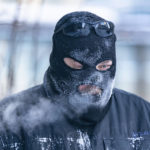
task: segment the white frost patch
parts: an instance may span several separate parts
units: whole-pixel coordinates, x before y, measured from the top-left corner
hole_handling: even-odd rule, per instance
[[[78,143],[81,150],[86,150],[86,149],[90,150],[91,149],[91,145],[89,137],[87,133],[84,133],[79,130],[77,131],[79,135],[79,139],[78,137],[77,142]]]
[[[19,150],[19,147],[20,143],[14,143],[10,145],[10,149],[11,148],[14,150]]]
[[[51,138],[41,137],[37,137],[36,140],[37,141],[40,143],[41,150],[49,150],[50,146],[52,142],[52,139]]]
[[[72,142],[75,140],[71,137],[67,137],[67,141]]]
[[[91,145],[89,137],[87,133],[88,132],[82,132],[82,131],[78,129],[79,130],[77,130],[73,132],[68,133],[67,138],[67,144],[68,144],[67,146],[69,149],[70,150],[74,149],[79,150],[91,150]]]
[[[66,137],[64,140],[60,137],[56,139],[55,138],[53,139],[49,137],[36,137],[35,140],[40,144],[41,150],[49,150],[53,147],[54,148],[53,146],[61,144],[59,145],[66,144],[62,142],[66,140],[67,140],[67,145],[63,145],[65,146],[71,150],[73,148],[80,150],[91,150],[91,145],[89,137],[87,133],[85,132],[83,132],[79,130],[76,130],[78,131],[73,132],[67,136]]]
[[[78,60],[82,60],[84,62],[88,63],[88,65],[90,65],[94,62],[92,61],[96,61],[100,59],[102,55],[102,52],[100,47],[98,46],[97,45],[96,51],[94,53],[90,53],[91,51],[91,50],[87,48],[79,49],[75,49],[70,53],[70,57],[71,56],[76,59]]]
[[[51,142],[51,138],[47,138],[43,137],[44,138],[37,138],[37,141],[43,143],[47,143],[48,141]]]
[[[102,107],[106,105],[108,102],[112,94],[112,93],[114,86],[114,81],[116,80],[108,78],[107,85],[105,88],[105,90],[104,90],[100,99],[100,101],[96,102],[96,104],[102,106]]]
[[[140,142],[140,141],[145,139],[142,137],[137,137],[135,138],[128,138],[128,140],[129,140],[132,147],[133,148],[135,148],[136,145],[135,144],[136,142]]]

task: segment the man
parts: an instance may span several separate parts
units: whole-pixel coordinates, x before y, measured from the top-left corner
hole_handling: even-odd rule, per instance
[[[114,24],[96,15],[89,12],[73,12],[61,18],[56,25],[53,37],[53,49],[50,58],[50,65],[45,74],[44,83],[42,84],[7,98],[1,102],[0,145],[0,150],[85,150],[131,150],[135,149],[142,150],[150,150],[150,107],[149,103],[134,95],[121,90],[113,88],[116,69],[116,62],[115,45],[116,37],[114,31]]]

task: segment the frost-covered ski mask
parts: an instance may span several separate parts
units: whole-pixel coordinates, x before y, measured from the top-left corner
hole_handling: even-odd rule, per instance
[[[46,78],[47,86],[54,92],[55,96],[58,95],[66,98],[62,100],[65,104],[67,116],[75,120],[84,120],[88,125],[90,121],[91,122],[95,122],[99,121],[103,113],[107,107],[112,93],[113,83],[115,75],[116,66],[115,42],[116,38],[114,32],[114,26],[112,22],[107,21],[100,17],[96,15],[89,12],[75,12],[68,14],[61,18],[56,25],[53,37],[53,47],[52,52],[50,58],[50,66],[47,72]],[[47,84],[50,82],[50,85]]]

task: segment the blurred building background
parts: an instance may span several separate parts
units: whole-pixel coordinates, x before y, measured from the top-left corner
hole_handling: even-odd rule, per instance
[[[49,62],[49,55],[51,51],[52,44],[51,40],[55,23],[65,14],[73,11],[82,10],[90,11],[99,15],[109,20],[113,21],[116,25],[117,43],[116,47],[117,53],[117,64],[116,87],[135,93],[140,96],[141,96],[150,101],[150,8],[150,1],[146,0],[128,0],[124,1],[118,0],[50,0],[0,0],[0,98],[33,86],[42,83],[44,73],[48,66]]]

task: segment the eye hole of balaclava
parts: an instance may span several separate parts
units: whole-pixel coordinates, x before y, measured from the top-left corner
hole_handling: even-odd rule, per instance
[[[81,69],[83,68],[83,65],[77,61],[73,60],[75,59],[69,58],[64,58],[64,63],[68,66],[73,69],[78,69],[76,70]]]
[[[69,67],[73,69],[75,69],[79,70],[83,68],[83,65],[77,61],[71,58],[65,57],[64,59],[64,63]],[[112,60],[107,60],[103,61],[99,63],[96,65],[96,69],[99,71],[106,71],[111,68],[112,64]]]
[[[100,62],[100,63],[96,65],[96,69],[99,71],[105,71],[111,68],[112,64],[112,60],[106,60],[102,62]]]

